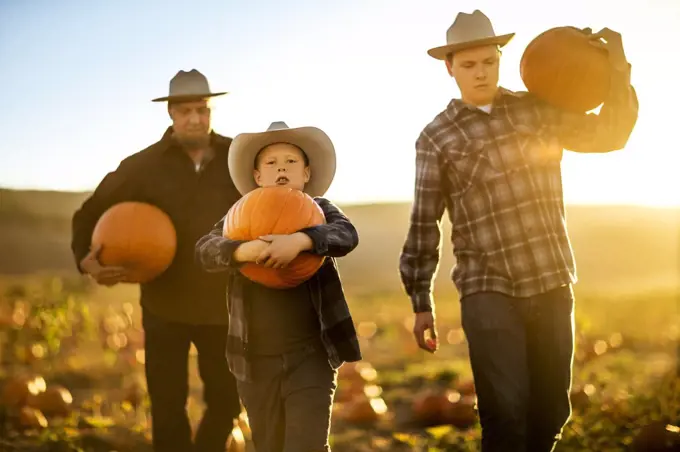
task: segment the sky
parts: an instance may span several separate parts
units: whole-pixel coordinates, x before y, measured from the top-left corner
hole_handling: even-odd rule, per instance
[[[680,101],[677,79],[680,69],[676,43],[680,40],[680,0],[611,1],[575,0],[560,2],[477,0],[345,0],[341,2],[253,0],[239,2],[227,0],[161,1],[0,0],[0,81],[3,103],[0,113],[0,187],[89,191],[127,156],[157,141],[169,123],[165,105],[149,101],[167,94],[169,80],[180,70],[198,69],[208,77],[213,90],[230,92],[216,100],[212,123],[217,132],[232,137],[241,132],[263,131],[272,121],[286,121],[290,127],[314,125],[327,132],[335,144],[339,167],[327,196],[337,202],[411,201],[413,194],[415,141],[422,128],[460,93],[442,63],[425,54],[429,48],[445,44],[445,34],[458,12],[480,9],[492,20],[496,34],[517,33],[502,55],[500,83],[508,89],[525,90],[518,71],[523,48],[537,35],[548,28],[565,25],[593,28],[594,32],[606,26],[621,33],[640,102],[640,117],[626,149],[605,155],[585,155],[566,152],[563,162],[565,198],[568,203],[642,204],[659,206],[680,205],[680,187],[676,106]]]

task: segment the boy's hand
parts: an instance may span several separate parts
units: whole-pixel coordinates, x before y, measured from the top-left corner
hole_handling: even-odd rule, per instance
[[[258,257],[269,245],[269,243],[265,241],[259,239],[255,239],[242,244],[235,250],[234,255],[234,259],[238,262],[256,262]]]
[[[276,269],[280,268],[284,268],[303,251],[311,248],[312,244],[311,239],[305,233],[296,233],[288,235],[269,235],[260,237],[260,239],[270,243],[268,247],[258,256],[256,263]]]

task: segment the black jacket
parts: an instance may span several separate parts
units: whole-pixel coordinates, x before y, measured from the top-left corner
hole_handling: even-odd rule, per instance
[[[168,128],[160,141],[143,150],[124,159],[116,170],[106,175],[94,192],[74,214],[72,224],[72,250],[77,263],[89,252],[93,229],[100,216],[114,204],[125,201],[138,201],[153,204],[167,213],[172,220],[177,232],[177,250],[174,261],[164,273],[154,280],[141,286],[141,304],[154,314],[170,321],[194,324],[228,324],[228,316],[225,298],[225,274],[207,274],[194,262],[194,248],[197,241],[219,221],[240,197],[229,175],[227,159],[231,139],[212,132],[211,144],[215,154],[213,158],[200,172],[196,172],[193,162],[172,138],[172,129]]]

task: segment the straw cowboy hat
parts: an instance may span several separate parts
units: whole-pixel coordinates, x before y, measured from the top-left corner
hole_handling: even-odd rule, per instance
[[[285,122],[278,121],[271,124],[265,132],[255,133],[243,133],[236,136],[230,147],[228,157],[228,166],[231,177],[238,191],[243,195],[259,187],[253,177],[255,161],[258,152],[268,145],[279,143],[288,143],[296,146],[303,150],[309,160],[310,172],[310,179],[303,190],[312,197],[322,196],[330,187],[336,171],[336,158],[334,146],[332,142],[325,132],[315,127],[309,127],[289,128]]]
[[[428,50],[428,54],[432,57],[439,60],[445,60],[450,53],[474,47],[490,45],[497,45],[502,48],[514,37],[515,33],[511,33],[497,36],[489,19],[486,15],[479,10],[475,10],[472,14],[463,13],[459,13],[451,26],[447,30],[446,38],[447,44],[443,46],[436,47]]]
[[[152,102],[173,101],[188,101],[223,95],[228,92],[211,92],[207,78],[202,73],[195,69],[188,71],[181,70],[170,80],[169,87],[169,92],[168,96],[160,97],[152,100]]]

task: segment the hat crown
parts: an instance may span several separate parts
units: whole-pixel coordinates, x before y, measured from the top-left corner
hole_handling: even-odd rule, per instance
[[[471,14],[461,12],[457,16],[453,23],[448,29],[446,35],[447,44],[457,44],[482,39],[490,38],[496,36],[494,29],[490,20],[486,15],[479,10],[476,10]]]
[[[207,78],[202,73],[195,69],[188,71],[180,70],[171,80],[169,86],[169,94],[173,96],[197,95],[211,92]]]
[[[276,122],[272,122],[266,131],[270,131],[283,130],[289,129],[288,125],[283,121],[274,121]]]

